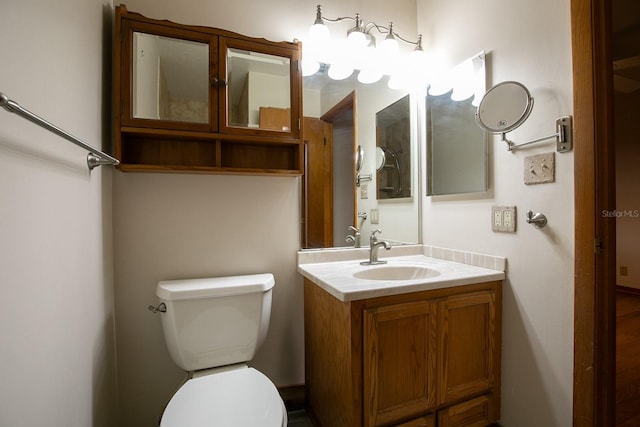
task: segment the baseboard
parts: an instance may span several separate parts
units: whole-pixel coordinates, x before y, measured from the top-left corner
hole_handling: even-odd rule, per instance
[[[640,296],[640,289],[638,288],[628,287],[626,286],[616,285],[616,291],[618,292],[636,295]]]
[[[305,410],[305,388],[303,383],[299,385],[294,385],[278,387],[278,390],[284,402],[288,412],[301,410]]]

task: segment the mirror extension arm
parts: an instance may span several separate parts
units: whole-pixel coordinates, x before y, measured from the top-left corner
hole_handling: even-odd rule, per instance
[[[506,138],[506,132],[501,133],[501,139],[508,144],[508,151],[513,151],[525,146],[551,139],[556,139],[557,151],[561,153],[571,151],[573,142],[572,133],[573,128],[572,123],[572,116],[565,116],[556,120],[556,134],[517,144]]]

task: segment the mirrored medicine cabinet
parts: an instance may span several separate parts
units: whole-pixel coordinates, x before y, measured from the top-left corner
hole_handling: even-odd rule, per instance
[[[488,187],[488,135],[477,125],[475,117],[478,103],[485,91],[486,83],[485,61],[487,56],[483,52],[470,58],[454,68],[454,71],[465,70],[465,74],[452,72],[451,76],[458,76],[458,80],[439,87],[435,84],[429,87],[425,101],[426,107],[427,150],[426,154],[427,166],[427,196],[434,196],[486,192]]]
[[[225,30],[153,20],[127,10],[125,5],[116,6],[114,99],[115,127],[114,150],[122,161],[121,170],[169,170],[211,172],[300,174],[302,170],[302,148],[300,122],[302,103],[302,79],[298,65],[301,47],[299,43],[275,42],[248,37]]]

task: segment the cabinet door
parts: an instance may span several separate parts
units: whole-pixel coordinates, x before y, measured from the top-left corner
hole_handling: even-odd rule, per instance
[[[219,115],[220,131],[227,134],[250,135],[265,135],[298,138],[300,134],[301,100],[301,84],[302,80],[299,68],[299,48],[295,46],[290,48],[229,37],[220,37],[219,61],[225,88],[220,94],[219,103]]]
[[[436,334],[436,304],[426,301],[419,301],[364,310],[363,338],[364,426],[387,425],[424,414],[436,404],[435,388]]]
[[[479,394],[489,389],[494,384],[494,379],[497,353],[495,340],[496,334],[495,292],[490,291],[476,293],[450,297],[438,303],[438,347],[438,386],[439,404],[454,402],[475,394]]]
[[[206,131],[218,131],[217,101],[219,88],[217,74],[217,43],[218,37],[210,34],[147,22],[123,19],[121,28],[120,73],[121,82],[120,101],[121,122],[123,126],[160,129]]]

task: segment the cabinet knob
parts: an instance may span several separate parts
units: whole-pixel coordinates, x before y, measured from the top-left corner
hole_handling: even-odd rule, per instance
[[[223,79],[218,79],[217,77],[213,76],[211,76],[210,79],[210,84],[213,85],[223,87],[227,85],[227,82]]]

